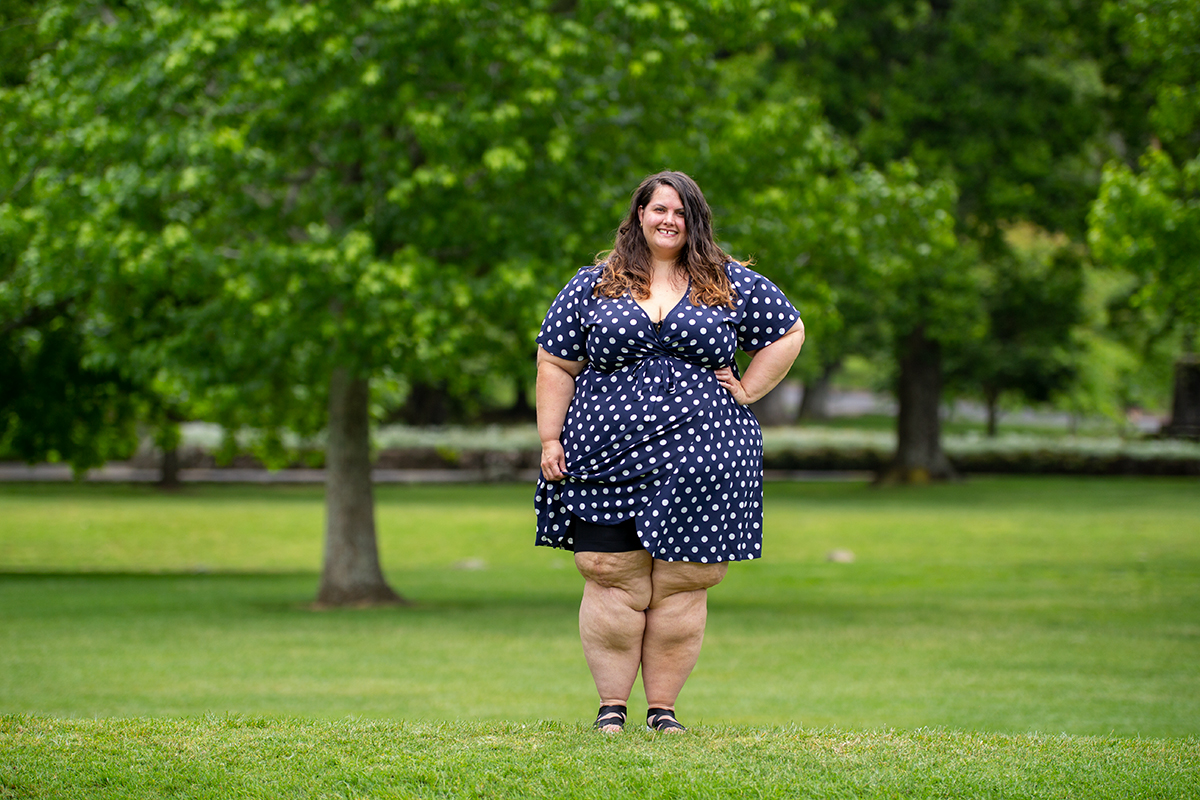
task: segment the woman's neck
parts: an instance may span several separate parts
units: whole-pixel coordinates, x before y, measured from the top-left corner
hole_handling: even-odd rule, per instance
[[[652,273],[654,282],[662,282],[674,284],[680,281],[684,276],[684,271],[678,267],[677,262],[652,259]]]

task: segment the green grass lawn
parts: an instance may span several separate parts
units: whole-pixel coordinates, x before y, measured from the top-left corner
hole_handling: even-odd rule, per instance
[[[0,797],[109,798],[425,798],[531,797],[542,798],[1073,798],[1194,798],[1200,790],[1197,740],[1159,740],[1027,735],[1013,736],[929,730],[904,733],[885,731],[811,731],[794,727],[704,726],[683,737],[636,732],[606,737],[577,724],[553,723],[410,722],[351,719],[328,721],[243,717],[209,717],[197,719],[58,720],[0,717]]]
[[[594,698],[574,628],[581,583],[566,552],[531,547],[530,490],[520,486],[383,488],[379,493],[380,546],[389,578],[416,606],[368,611],[312,612],[323,522],[320,489],[204,487],[166,495],[147,488],[71,485],[0,488],[0,711],[68,716],[192,715],[213,712],[420,719],[577,720],[593,713]],[[701,663],[681,698],[680,714],[688,722],[774,724],[855,728],[944,726],[975,731],[1174,736],[1200,734],[1200,484],[1187,480],[979,479],[960,485],[878,491],[859,484],[775,484],[768,486],[765,561],[734,565],[726,582],[711,593],[709,630]],[[857,554],[853,564],[827,563],[824,554],[838,547]]]
[[[322,493],[317,488],[194,487],[169,495],[148,488],[93,485],[0,485],[0,715],[0,796],[81,796],[52,786],[108,787],[93,796],[170,796],[171,760],[194,758],[198,790],[175,796],[280,796],[298,778],[258,763],[261,749],[292,752],[310,772],[336,762],[356,778],[339,789],[324,772],[308,796],[475,796],[475,786],[523,785],[531,796],[570,795],[546,776],[573,763],[588,790],[575,796],[708,796],[691,784],[687,766],[713,757],[717,788],[749,781],[760,796],[785,796],[789,784],[812,785],[812,796],[1064,796],[1063,786],[1077,787],[1077,796],[1196,796],[1200,788],[1200,485],[1195,479],[986,479],[915,489],[872,489],[860,484],[774,484],[767,486],[766,559],[735,566],[711,596],[706,648],[678,707],[695,734],[685,745],[634,732],[620,742],[599,741],[585,729],[597,705],[576,635],[580,582],[567,553],[532,547],[531,489],[512,485],[387,487],[377,492],[381,554],[391,582],[415,605],[362,611],[312,611],[321,549]],[[223,762],[250,769],[245,785],[221,783]],[[854,551],[854,564],[826,562],[833,548]],[[617,782],[605,784],[606,762],[626,768]],[[363,744],[347,753],[340,742],[361,730]],[[645,712],[639,686],[630,705],[634,719]],[[669,779],[661,793],[646,781],[664,770]],[[443,755],[428,755],[443,739],[458,742]],[[382,740],[396,751],[385,757],[371,744]]]

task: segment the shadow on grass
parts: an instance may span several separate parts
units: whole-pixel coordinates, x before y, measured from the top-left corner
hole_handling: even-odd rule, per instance
[[[149,613],[162,613],[172,610],[235,608],[326,614],[384,614],[411,615],[425,612],[547,608],[576,611],[581,591],[573,573],[566,573],[563,579],[540,581],[537,585],[509,576],[499,577],[483,571],[425,570],[395,575],[389,580],[412,604],[407,606],[355,607],[315,609],[313,604],[320,576],[308,571],[181,570],[177,571],[83,571],[0,569],[0,596],[15,594],[38,597],[32,605],[18,604],[29,612],[39,608],[46,612],[96,610],[120,606],[127,614],[141,609]]]

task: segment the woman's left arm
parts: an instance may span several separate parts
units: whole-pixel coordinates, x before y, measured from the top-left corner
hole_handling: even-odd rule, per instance
[[[740,382],[730,367],[718,368],[715,372],[720,384],[732,394],[736,402],[745,405],[758,401],[774,388],[786,375],[800,351],[805,339],[803,322],[797,318],[796,323],[779,339],[751,354],[752,359]]]

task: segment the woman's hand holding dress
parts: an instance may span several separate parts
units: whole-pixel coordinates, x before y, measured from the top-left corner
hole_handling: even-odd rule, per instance
[[[563,447],[560,440],[556,439],[551,441],[542,443],[541,470],[543,477],[548,481],[555,481],[562,480],[566,471],[566,461]]]

